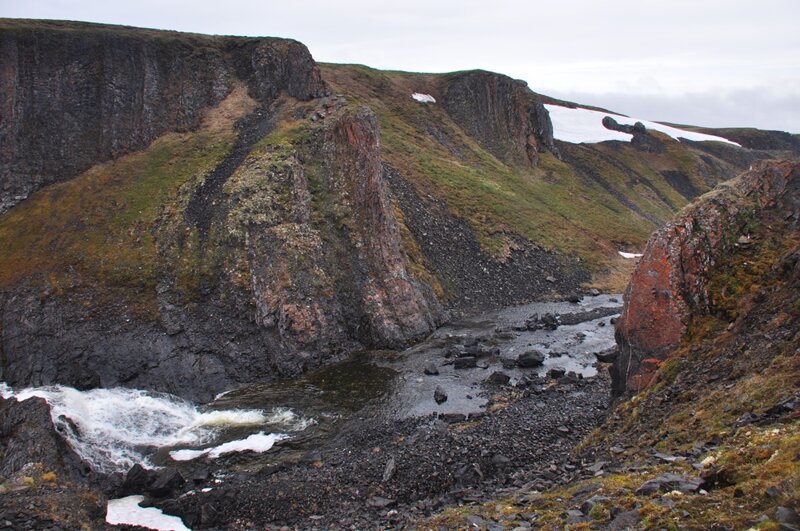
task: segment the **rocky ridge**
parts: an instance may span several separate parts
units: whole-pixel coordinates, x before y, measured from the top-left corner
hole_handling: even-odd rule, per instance
[[[759,162],[738,178],[721,186],[682,212],[679,217],[654,234],[637,266],[625,295],[625,310],[616,325],[620,354],[614,366],[615,393],[638,392],[650,383],[660,364],[685,338],[693,319],[720,313],[720,298],[738,296],[747,297],[736,302],[745,307],[753,295],[734,285],[724,287],[731,292],[714,295],[711,278],[718,273],[719,262],[739,250],[762,244],[762,236],[756,233],[762,225],[769,225],[773,231],[783,227],[789,242],[800,226],[800,168],[790,163]]]

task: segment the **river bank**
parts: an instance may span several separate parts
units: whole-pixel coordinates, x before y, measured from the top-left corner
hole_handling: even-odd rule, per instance
[[[250,386],[224,394],[203,409],[199,416],[223,412],[263,412],[268,421],[219,429],[212,438],[138,449],[153,464],[162,468],[135,485],[121,473],[111,473],[93,489],[102,491],[98,500],[144,493],[146,502],[180,517],[189,528],[374,527],[410,525],[444,506],[475,503],[502,495],[504,489],[532,488],[543,489],[583,474],[593,464],[571,461],[570,450],[606,416],[610,385],[605,367],[597,367],[596,355],[614,347],[612,319],[619,311],[619,297],[601,295],[568,302],[535,303],[510,308],[451,323],[404,352],[367,352],[298,380]],[[269,445],[247,451],[214,452],[215,448],[231,445],[247,450],[243,442],[260,435],[273,437]],[[174,482],[156,492],[151,484],[158,475],[173,474]],[[291,415],[275,419],[276,407]]]

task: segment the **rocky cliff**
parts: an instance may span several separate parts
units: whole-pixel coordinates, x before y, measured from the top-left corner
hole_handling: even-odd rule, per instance
[[[538,161],[540,151],[558,152],[554,143],[552,126],[547,111],[540,100],[528,89],[526,83],[493,73],[482,71],[470,71],[447,76],[443,105],[447,112],[460,127],[500,160],[509,164],[535,165]]]
[[[0,378],[14,386],[63,383],[83,388],[122,385],[158,389],[202,400],[245,381],[297,374],[361,347],[397,347],[432,330],[443,318],[443,308],[431,289],[408,272],[401,235],[383,178],[379,125],[369,109],[349,105],[343,98],[323,98],[326,91],[314,62],[301,44],[278,39],[228,39],[83,25],[6,22],[2,36],[7,102],[2,166],[8,207],[38,188],[58,180],[5,215],[0,232],[5,248],[0,301]],[[69,119],[46,121],[48,109]]]
[[[571,144],[554,140],[551,119],[542,103],[554,101],[503,75],[480,71],[438,75],[384,72],[353,65],[317,65],[302,44],[284,39],[214,37],[76,23],[7,20],[0,22],[0,212],[0,378],[13,386],[65,383],[83,388],[120,385],[158,389],[202,400],[244,382],[299,374],[362,348],[399,347],[426,335],[452,312],[470,312],[572,293],[589,283],[609,290],[621,285],[630,266],[616,251],[638,249],[649,233],[691,199],[764,153],[730,146],[707,148],[638,130],[639,143]],[[437,103],[420,103],[410,97],[415,91],[432,95]]]
[[[220,103],[238,79],[246,83],[253,98],[266,105],[282,91],[303,101],[321,95],[325,90],[314,61],[303,44],[283,39],[222,38],[121,28],[90,24],[11,21],[0,21],[0,213],[5,211],[44,185],[72,178],[97,163],[142,148],[167,131],[187,131],[198,127],[204,111]]]
[[[795,244],[800,226],[800,166],[790,163],[759,162],[733,181],[723,184],[687,208],[675,219],[652,236],[634,273],[625,295],[625,309],[617,324],[616,333],[621,353],[613,367],[615,393],[638,392],[650,384],[662,363],[688,336],[693,327],[706,316],[715,316],[733,328],[754,302],[765,297],[762,281],[746,284],[740,280],[741,271],[725,271],[723,263],[729,264],[733,257],[752,254],[755,248],[761,251],[739,265],[755,277],[781,264],[774,258]]]

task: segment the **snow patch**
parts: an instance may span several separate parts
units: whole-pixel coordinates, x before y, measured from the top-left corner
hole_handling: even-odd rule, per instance
[[[741,147],[739,144],[718,136],[689,131],[642,119],[628,117],[609,112],[578,108],[570,108],[557,105],[545,104],[551,119],[554,131],[554,138],[571,143],[594,143],[613,140],[631,142],[632,134],[607,129],[602,123],[604,117],[609,116],[622,125],[633,125],[637,122],[641,122],[647,129],[659,131],[677,140],[681,138],[693,141],[717,141]]]
[[[631,253],[620,251],[617,252],[624,258],[629,259],[639,258],[643,256],[643,254],[635,253]]]
[[[224,454],[236,452],[251,451],[258,453],[262,453],[267,451],[273,447],[276,442],[286,439],[288,435],[277,433],[266,434],[262,432],[251,435],[245,439],[231,441],[218,446],[200,450],[193,450],[187,449],[175,451],[171,451],[169,454],[172,459],[178,461],[188,461],[206,455],[211,459],[215,459]]]
[[[153,507],[144,508],[138,504],[145,498],[140,495],[132,495],[124,498],[109,500],[107,506],[106,522],[112,525],[133,525],[161,531],[191,531],[179,517],[164,514],[161,510]]]
[[[428,94],[414,92],[411,97],[416,101],[422,103],[437,103],[434,97]]]
[[[573,143],[595,143],[614,140],[630,142],[632,138],[631,134],[610,130],[602,126],[602,119],[610,114],[605,112],[583,109],[574,109],[555,105],[545,104],[553,124],[554,138],[563,141]],[[614,119],[618,117],[613,115]]]

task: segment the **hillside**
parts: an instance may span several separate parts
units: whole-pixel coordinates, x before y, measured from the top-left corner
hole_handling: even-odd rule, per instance
[[[652,236],[625,295],[626,306],[616,328],[620,352],[613,365],[614,388],[621,398],[604,423],[574,449],[568,461],[574,470],[561,486],[540,492],[518,491],[515,496],[472,509],[450,511],[430,522],[450,525],[464,521],[465,515],[479,516],[487,522],[511,522],[523,515],[538,528],[559,529],[568,526],[597,529],[643,528],[692,529],[796,529],[800,499],[800,308],[797,297],[800,281],[800,165],[783,162],[761,162],[750,171],[704,195]]]
[[[382,71],[359,65],[317,64],[304,44],[287,39],[210,36],[71,22],[0,19],[0,523],[20,528],[105,526],[112,507],[140,510],[136,495],[195,528],[342,527],[598,528],[793,529],[800,506],[799,370],[800,140],[785,132],[656,123],[550,97],[504,75],[480,70],[435,74]]]
[[[729,143],[680,141],[654,130],[614,122],[615,134],[632,140],[574,144],[559,140],[546,106],[576,107],[535,93],[507,76],[480,71],[436,75],[378,71],[353,65],[317,65],[303,45],[290,40],[216,37],[78,23],[7,20],[1,22],[2,107],[0,254],[0,377],[11,385],[71,384],[82,388],[121,385],[161,390],[203,400],[243,382],[299,374],[363,348],[398,348],[423,337],[452,314],[571,294],[580,288],[622,289],[634,264],[617,251],[639,251],[650,233],[693,198],[765,156],[790,154],[797,146],[770,132],[750,131],[744,148]],[[434,104],[411,99],[413,92],[433,96]]]

